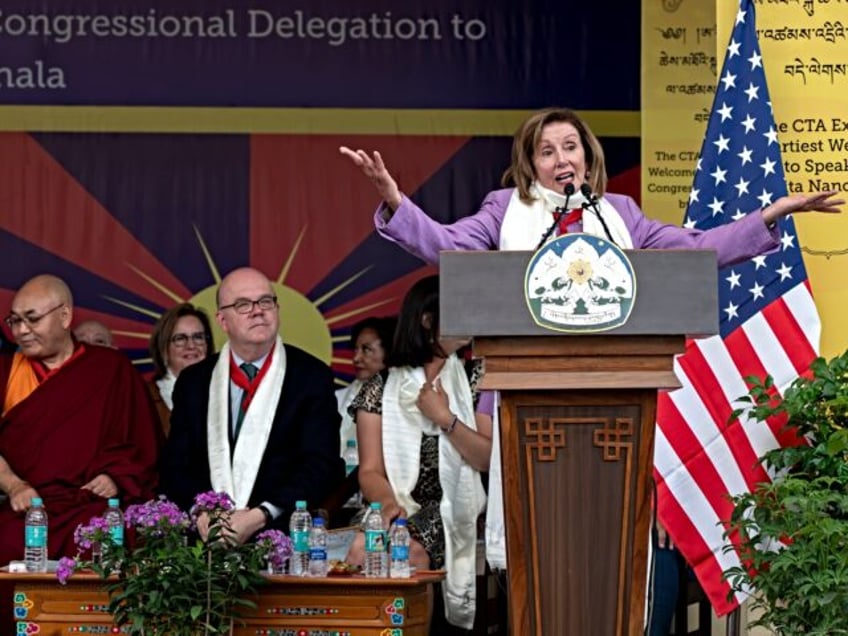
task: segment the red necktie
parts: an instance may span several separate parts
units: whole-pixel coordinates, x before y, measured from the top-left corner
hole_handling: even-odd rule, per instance
[[[567,214],[564,213],[560,214],[558,221],[558,235],[562,235],[568,233],[567,227],[574,223],[581,221],[582,219],[583,208],[571,209]]]

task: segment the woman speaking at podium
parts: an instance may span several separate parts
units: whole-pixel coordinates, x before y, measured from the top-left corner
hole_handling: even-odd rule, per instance
[[[738,220],[706,230],[689,229],[648,219],[631,197],[606,192],[607,178],[603,150],[598,139],[575,112],[562,108],[547,108],[531,115],[521,124],[514,136],[510,164],[502,179],[505,188],[489,192],[476,213],[447,225],[434,220],[402,193],[379,153],[341,147],[340,152],[349,158],[373,183],[383,201],[374,216],[377,233],[428,263],[437,264],[440,250],[534,250],[545,240],[566,232],[583,232],[607,238],[623,249],[714,249],[717,253],[720,268],[774,249],[780,244],[777,220],[792,213],[809,211],[838,212],[844,200],[834,199],[834,191],[802,195],[783,196],[756,213],[743,215]]]

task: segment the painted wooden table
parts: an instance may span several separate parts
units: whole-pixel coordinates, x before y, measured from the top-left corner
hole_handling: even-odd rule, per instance
[[[258,607],[244,617],[245,625],[236,627],[234,634],[244,636],[427,636],[427,623],[433,600],[433,584],[443,579],[443,572],[422,572],[407,580],[389,579],[367,579],[361,576],[317,578],[301,578],[286,576],[272,576],[255,597]],[[0,573],[0,590],[12,596],[12,622],[4,618],[0,631],[5,634],[9,624],[15,635],[62,636],[86,634],[121,634],[112,624],[107,608],[108,598],[98,577],[91,574],[76,574],[64,586],[59,584],[53,574],[18,574]],[[8,611],[8,601],[4,599],[3,607]]]

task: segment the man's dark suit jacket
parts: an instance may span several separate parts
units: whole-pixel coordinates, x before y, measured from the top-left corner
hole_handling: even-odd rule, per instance
[[[281,394],[272,427],[249,502],[249,508],[267,501],[284,511],[271,526],[287,531],[289,518],[297,500],[306,500],[309,508],[317,508],[344,481],[344,465],[340,455],[340,417],[337,410],[332,373],[327,365],[300,349],[285,344],[286,358],[286,371]],[[196,494],[212,490],[207,445],[207,414],[211,376],[219,355],[214,355],[201,362],[186,368],[180,373],[175,387],[170,435],[161,455],[160,491],[184,510],[189,510]]]

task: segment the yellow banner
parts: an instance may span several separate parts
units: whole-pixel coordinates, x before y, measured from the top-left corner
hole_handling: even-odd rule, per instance
[[[715,7],[712,3],[681,0],[642,2],[642,207],[648,216],[677,225],[682,223],[694,175],[694,171],[714,95],[717,67],[720,61],[716,59]]]

